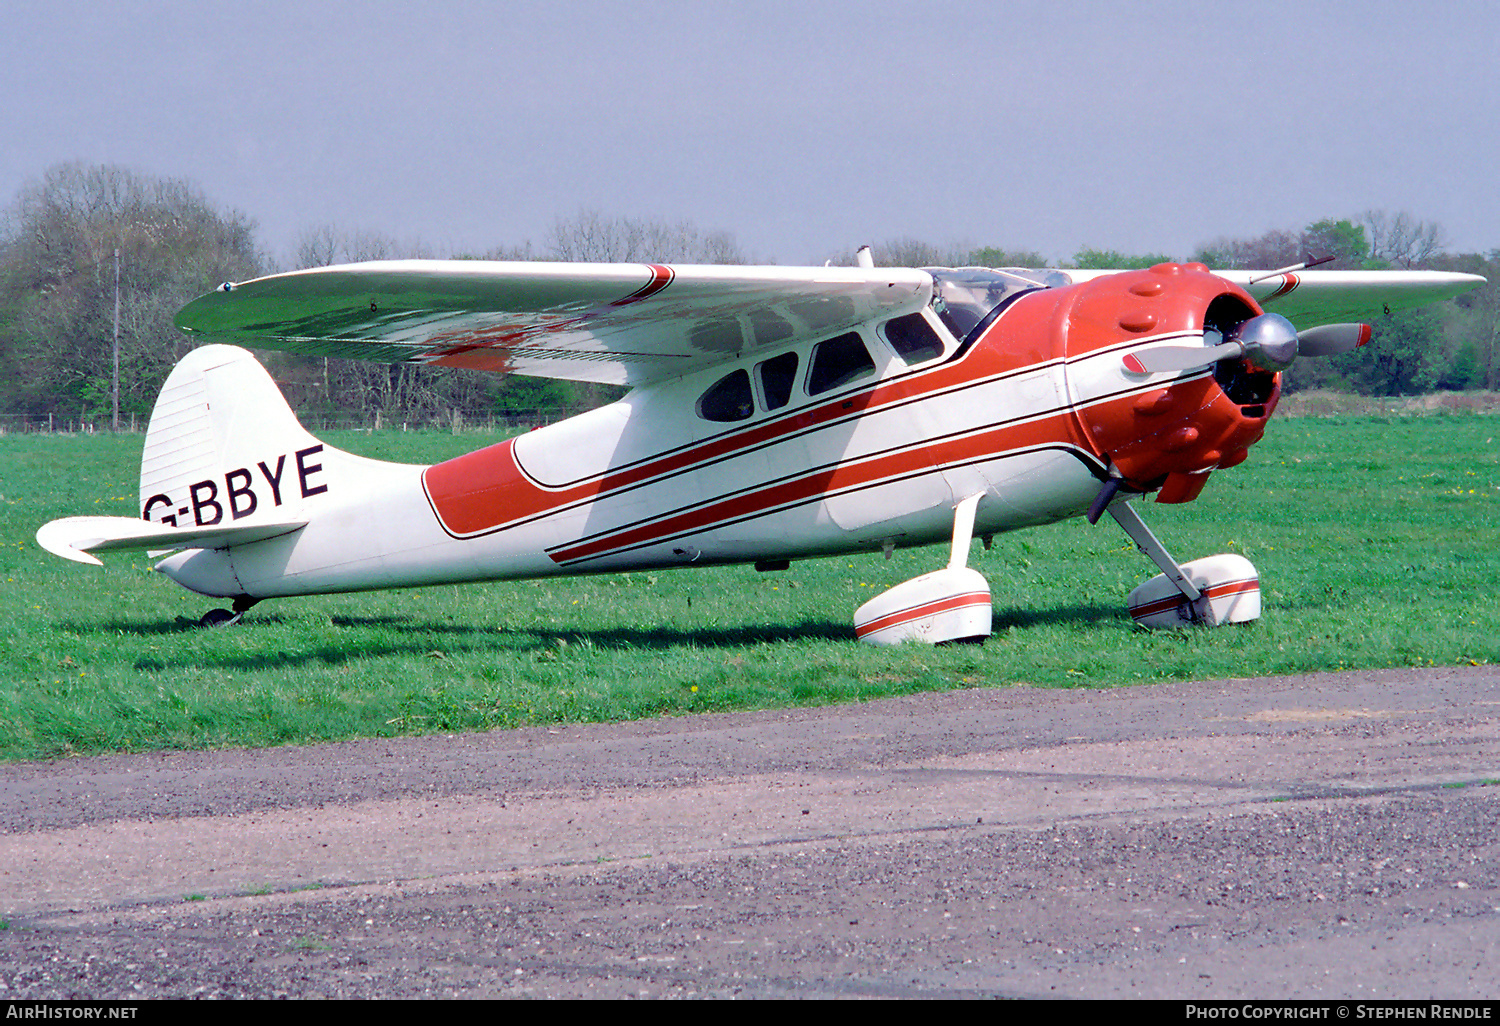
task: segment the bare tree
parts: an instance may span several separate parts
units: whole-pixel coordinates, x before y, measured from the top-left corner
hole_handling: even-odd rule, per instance
[[[958,244],[938,246],[907,236],[887,240],[871,245],[872,256],[877,266],[904,267],[943,267],[962,266],[968,264],[972,247]]]
[[[300,233],[295,251],[297,268],[304,268],[390,259],[429,259],[433,253],[420,242],[403,243],[382,233],[360,229],[349,229],[330,224],[323,224],[306,229]]]
[[[465,417],[483,417],[494,410],[505,387],[492,375],[452,369],[328,358],[310,359],[272,353],[267,358],[276,365],[294,406],[322,408],[327,412],[356,412],[364,417],[380,416],[388,420],[455,421]],[[294,257],[301,268],[377,260],[430,258],[430,251],[420,243],[404,243],[379,232],[322,224],[305,229],[299,236]],[[490,260],[533,260],[530,244],[519,247],[497,247],[471,258]]]
[[[115,252],[119,251],[120,403],[124,415],[148,412],[166,372],[189,345],[173,325],[174,312],[189,300],[225,281],[253,277],[265,263],[255,243],[253,222],[238,212],[217,210],[198,189],[182,181],[145,176],[117,166],[76,163],[57,165],[23,188],[7,216],[0,252],[3,261],[0,306],[9,316],[0,327],[0,358],[6,370],[8,406],[26,411],[101,418],[110,409],[113,373],[112,347],[116,289]]]
[[[1487,278],[1488,283],[1458,297],[1447,307],[1445,336],[1456,355],[1461,356],[1466,349],[1470,352],[1475,366],[1469,386],[1492,390],[1500,388],[1500,248],[1484,254],[1435,254],[1431,261],[1432,269],[1478,274]]]
[[[908,235],[871,243],[871,256],[876,266],[913,268],[978,266],[991,267],[1045,267],[1046,259],[1034,251],[1012,250],[991,246],[975,248],[972,244],[954,242],[940,246]],[[855,250],[843,250],[830,257],[827,262],[835,266],[853,266],[856,260]]]
[[[1293,265],[1303,258],[1303,233],[1280,230],[1273,230],[1249,239],[1234,239],[1222,237],[1199,247],[1192,259],[1216,269],[1273,269]]]
[[[543,259],[534,252],[532,244],[528,241],[519,245],[499,245],[478,253],[463,253],[456,255],[454,259],[468,259],[488,261],[515,262],[525,262]]]
[[[996,247],[982,247],[971,251],[966,262],[971,265],[998,268],[1006,267],[1040,269],[1050,266],[1048,259],[1039,252],[1031,250],[1013,250]]]
[[[1445,233],[1438,223],[1422,221],[1403,211],[1393,215],[1381,210],[1367,210],[1361,217],[1361,222],[1368,232],[1371,255],[1379,260],[1408,269],[1423,265],[1446,248],[1447,243]]]
[[[730,233],[719,231],[704,233],[688,220],[674,223],[627,217],[607,218],[595,210],[584,210],[571,220],[556,219],[547,253],[549,259],[568,262],[640,262],[742,264],[747,261]]]

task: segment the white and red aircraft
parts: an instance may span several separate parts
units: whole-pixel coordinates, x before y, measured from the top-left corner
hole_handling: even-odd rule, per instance
[[[1124,272],[874,268],[864,250],[856,268],[814,268],[397,261],[309,269],[223,286],[182,309],[177,325],[192,337],[275,350],[622,384],[632,389],[619,402],[430,467],[361,459],[324,445],[304,430],[259,362],[237,345],[207,344],[185,356],[167,379],[150,421],[140,474],[141,518],[77,517],[47,523],[36,537],[48,551],[85,563],[109,549],[170,550],[155,567],[191,591],[233,600],[203,622],[229,623],[267,597],[740,562],[775,571],[796,559],[950,541],[948,566],[894,587],[855,612],[856,635],[872,643],[982,638],[991,632],[988,582],[967,564],[971,538],[1108,511],[1163,571],[1130,594],[1130,614],[1147,626],[1236,623],[1260,616],[1259,581],[1247,559],[1227,554],[1178,565],[1128,503],[1151,492],[1168,504],[1194,500],[1212,472],[1242,462],[1278,404],[1281,371],[1296,357],[1349,351],[1369,339],[1369,316],[1448,298],[1484,282],[1478,276],[1432,272],[1213,272],[1198,263]]]

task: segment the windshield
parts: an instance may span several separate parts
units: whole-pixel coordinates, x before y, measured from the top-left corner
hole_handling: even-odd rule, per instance
[[[933,309],[956,338],[962,341],[995,307],[1021,293],[1042,287],[1052,287],[1071,284],[1071,278],[1063,272],[1050,269],[1035,270],[1018,268],[997,269],[974,267],[960,268],[925,268],[934,278]]]

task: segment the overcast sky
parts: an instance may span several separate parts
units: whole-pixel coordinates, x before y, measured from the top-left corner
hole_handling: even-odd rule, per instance
[[[436,255],[545,241],[554,222],[586,209],[731,231],[750,256],[772,263],[817,263],[842,250],[895,237],[1029,249],[1062,261],[1082,246],[1186,256],[1200,243],[1385,208],[1441,223],[1455,252],[1500,248],[1500,129],[1500,5],[1491,0],[1228,3],[987,2],[566,2],[129,2],[0,0],[0,205],[53,163],[78,159],[193,181],[217,203],[255,218],[263,247],[286,263],[302,229],[328,223],[422,243]]]

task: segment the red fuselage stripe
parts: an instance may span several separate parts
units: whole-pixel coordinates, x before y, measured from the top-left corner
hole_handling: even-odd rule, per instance
[[[425,469],[422,482],[433,512],[448,535],[464,539],[506,530],[723,463],[877,413],[890,414],[908,404],[963,401],[966,391],[1030,374],[1061,373],[1065,365],[1177,336],[1202,336],[1197,328],[1089,345],[1091,332],[1058,333],[1055,322],[1060,311],[1084,293],[1070,289],[1038,291],[1021,297],[954,361],[909,372],[829,397],[816,404],[569,481],[547,481],[525,465],[512,440]],[[1066,448],[1097,459],[1106,448],[1094,436],[1103,424],[1134,425],[1137,412],[1128,406],[1135,392],[1163,388],[1153,382],[1090,398],[1078,408],[1061,397],[1054,408],[1001,422],[961,429],[941,438],[912,439],[894,448],[804,470],[785,478],[711,496],[689,486],[682,506],[646,520],[619,524],[553,551],[554,560],[569,561],[704,530],[838,492],[933,471],[943,466],[995,459],[1017,450],[1041,446]],[[653,266],[653,279],[622,303],[667,286],[672,269]],[[1187,378],[1208,377],[1207,370]]]
[[[930,398],[946,390],[954,392],[981,386],[1017,374],[1043,370],[1049,362],[978,380],[931,372],[885,382],[861,394],[847,395],[756,426],[698,443],[589,479],[562,485],[546,485],[526,473],[513,451],[514,439],[429,467],[423,474],[424,487],[439,521],[451,535],[462,538],[495,531],[661,477],[692,470],[806,433],[830,427],[847,419]]]
[[[521,465],[511,440],[429,467],[423,474],[424,487],[437,519],[449,534],[460,539],[497,531],[658,478],[680,473],[860,416],[992,383],[1020,374],[1039,372],[1062,361],[1051,352],[1011,353],[1003,347],[973,345],[960,359],[866,386],[863,390],[834,395],[819,404],[670,451],[589,478],[563,483],[545,483],[532,477]],[[663,272],[641,290],[660,289],[670,282],[670,268],[662,267]],[[1006,312],[1010,318],[1027,306],[1025,295]],[[987,339],[1008,321],[1001,316],[984,335]]]
[[[940,466],[969,463],[978,458],[997,457],[1006,452],[1066,442],[1071,419],[1070,410],[1034,421],[1006,426],[944,442],[916,445],[880,456],[832,465],[817,472],[737,495],[646,524],[610,533],[590,541],[548,552],[559,564],[592,557],[616,549],[637,547],[673,537],[711,530],[728,522],[803,503],[889,479],[936,471]]]

